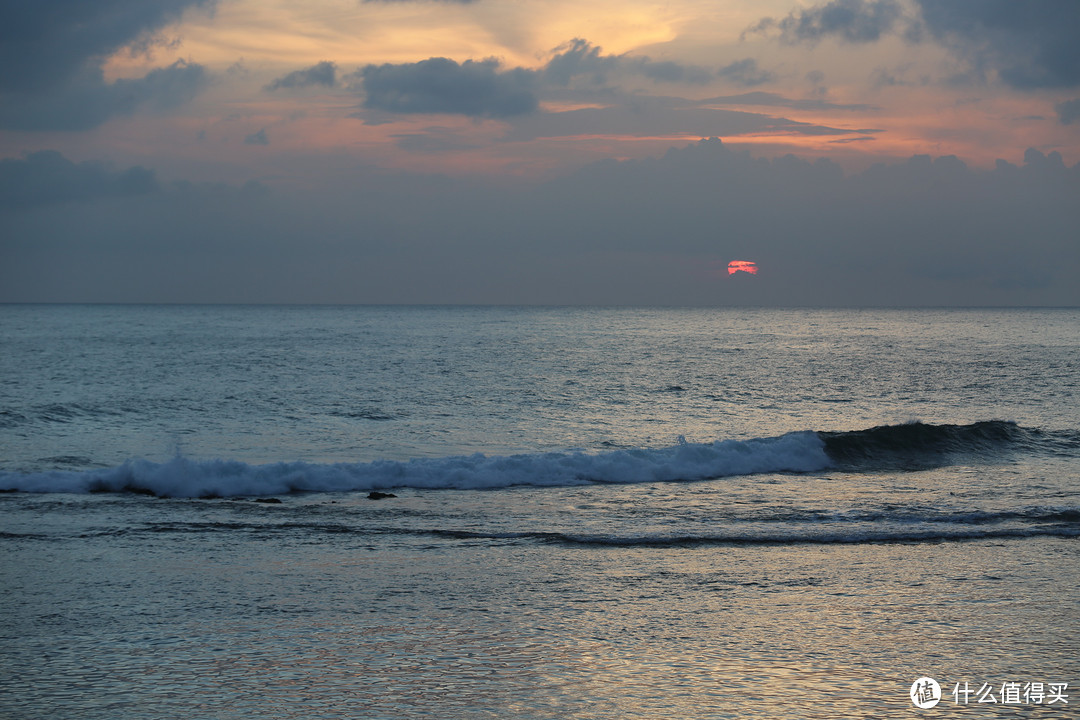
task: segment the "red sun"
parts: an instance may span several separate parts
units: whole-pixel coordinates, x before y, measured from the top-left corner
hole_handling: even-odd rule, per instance
[[[751,274],[757,274],[758,268],[755,262],[739,260],[733,260],[728,265],[728,274],[732,275],[738,272],[745,272]]]

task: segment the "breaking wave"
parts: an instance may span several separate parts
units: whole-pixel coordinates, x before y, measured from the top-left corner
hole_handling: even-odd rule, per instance
[[[659,449],[631,448],[592,454],[578,451],[492,456],[480,454],[429,459],[324,464],[292,461],[257,466],[236,460],[201,460],[179,457],[160,463],[138,458],[109,469],[60,469],[30,473],[0,472],[0,490],[10,492],[70,493],[131,492],[166,497],[237,497],[300,492],[371,491],[402,487],[429,489],[494,489],[515,486],[564,486],[597,483],[631,483],[688,481],[764,473],[804,473],[835,469],[871,472],[939,467],[979,459],[996,460],[1010,453],[1040,451],[1071,455],[1080,453],[1080,433],[1028,430],[1010,422],[990,421],[964,425],[933,425],[913,423],[846,432],[793,432],[778,437],[681,444]]]

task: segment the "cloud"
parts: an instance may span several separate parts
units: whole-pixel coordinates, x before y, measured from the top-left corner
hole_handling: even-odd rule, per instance
[[[92,3],[81,0],[50,0],[46,2],[9,2],[0,4],[0,25],[4,30],[0,44],[0,92],[29,92],[63,86],[80,75],[87,66],[98,67],[110,55],[139,41],[143,41],[169,23],[178,20],[186,8],[213,5],[210,0],[96,0]]]
[[[647,56],[613,55],[602,55],[602,49],[581,38],[575,39],[557,48],[555,54],[544,67],[542,74],[547,82],[561,86],[568,86],[576,77],[585,77],[587,81],[595,85],[606,84],[610,75],[623,74],[644,76],[656,82],[698,84],[708,83],[713,74],[702,68],[669,61],[655,61]]]
[[[131,196],[152,193],[159,189],[154,172],[138,165],[123,171],[116,171],[104,163],[92,162],[74,163],[55,151],[39,151],[28,155],[22,159],[0,159],[0,208],[20,208],[88,201],[106,197]]]
[[[777,33],[781,41],[789,44],[804,43],[815,43],[829,37],[833,37],[849,43],[863,43],[874,42],[893,30],[902,15],[901,5],[895,0],[833,0],[823,5],[793,11],[782,19],[764,18],[746,31],[743,35],[758,33],[764,34]]]
[[[614,56],[601,56],[601,49],[582,39],[577,38],[556,49],[556,53],[545,66],[543,72],[545,78],[548,82],[558,85],[567,86],[575,77],[586,76],[594,84],[606,84],[608,74],[615,72],[618,67],[618,59]]]
[[[1055,151],[1045,154],[1033,148],[1030,148],[1025,151],[1024,159],[1025,167],[1040,172],[1048,172],[1057,175],[1062,175],[1066,174],[1070,171],[1065,164],[1062,155]],[[1073,168],[1074,172],[1080,169],[1080,165]]]
[[[539,70],[520,68],[504,69],[496,59],[457,61],[435,57],[415,63],[369,65],[348,76],[364,93],[363,107],[370,110],[404,114],[435,114],[442,113],[513,120],[550,113],[538,112],[541,98],[566,88],[579,100],[587,93],[603,92],[605,102],[609,102],[617,91],[607,84],[618,76],[637,76],[664,83],[706,84],[717,75],[701,67],[666,61],[655,61],[646,56],[604,55],[601,48],[579,38],[560,46],[548,62]],[[756,84],[772,78],[771,74],[757,68],[755,61],[748,59],[726,68],[726,76],[745,84]],[[306,83],[321,64],[308,70],[289,74],[269,85],[267,89]],[[380,118],[369,116],[365,118],[368,123],[380,122]]]
[[[871,112],[881,110],[878,106],[861,103],[852,103],[846,104],[834,103],[818,99],[790,99],[775,93],[759,91],[753,91],[736,95],[715,97],[700,101],[704,105],[746,105],[784,107],[801,110],[819,110],[862,112]]]
[[[785,157],[768,160],[711,138],[642,161],[602,161],[543,183],[505,178],[497,183],[355,168],[320,185],[284,189],[193,184],[116,186],[127,171],[70,162],[55,154],[0,163],[0,177],[11,183],[13,170],[50,167],[50,184],[27,201],[0,209],[0,301],[437,302],[837,305],[1080,305],[1080,248],[1075,241],[1080,215],[1074,196],[1080,165],[1067,166],[1059,154],[1029,151],[1019,166],[1003,161],[991,172],[970,168],[956,158],[919,156],[847,176],[835,162]],[[762,268],[752,285],[735,286],[718,276],[733,258],[753,260]]]
[[[646,56],[644,57],[627,59],[626,64],[631,71],[657,82],[691,84],[707,84],[712,78],[712,73],[702,68],[669,61],[655,61]]]
[[[894,69],[882,67],[878,67],[871,73],[870,78],[872,84],[875,88],[896,87],[910,87],[914,86],[918,83],[905,77],[910,69],[910,64],[904,64]]]
[[[1069,101],[1062,102],[1054,107],[1058,115],[1060,123],[1066,125],[1071,124],[1080,119],[1080,98]]]
[[[250,145],[256,145],[265,146],[270,144],[265,127],[256,132],[248,135],[244,138],[244,143]]]
[[[464,150],[473,150],[483,146],[458,136],[451,130],[441,127],[429,127],[424,129],[424,133],[402,133],[393,135],[396,146],[408,152],[417,153],[436,154],[446,152],[456,152]]]
[[[1066,167],[1058,155],[1028,151],[1023,167],[1007,165],[990,172],[972,170],[955,157],[916,156],[904,163],[877,166],[849,177],[829,161],[810,162],[789,156],[770,161],[737,151],[714,139],[670,151],[654,160],[598,163],[537,193],[536,204],[547,208],[551,219],[538,218],[522,224],[535,242],[602,249],[681,253],[691,259],[749,257],[768,269],[775,282],[768,303],[887,304],[1007,304],[1013,302],[1069,304],[1080,300],[1080,290],[1070,275],[1080,269],[1080,250],[1074,239],[1080,216],[1072,187],[1080,178],[1080,166]],[[1003,292],[1017,274],[1029,271],[1048,278],[1040,289],[1015,287]],[[963,282],[944,280],[949,275],[966,277]]]
[[[810,87],[809,94],[820,98],[824,98],[829,94],[829,90],[825,82],[825,74],[819,70],[812,70],[805,73],[804,80]]]
[[[982,81],[993,75],[1009,86],[1020,89],[1080,87],[1080,4],[1074,0],[1034,0],[1027,2],[1012,0],[982,0],[967,2],[952,0],[914,0],[915,15],[909,17],[897,0],[833,0],[827,3],[793,11],[784,18],[763,18],[745,31],[744,35],[757,33],[777,36],[782,42],[790,44],[813,44],[830,37],[850,43],[872,43],[891,33],[899,33],[912,42],[934,41],[968,66],[970,75],[953,79]]]
[[[343,282],[357,282],[367,259],[383,251],[383,238],[398,239],[427,183],[421,178],[412,178],[408,188],[386,176],[358,173],[348,188],[324,187],[314,193],[276,192],[255,181],[242,184],[179,182],[163,184],[152,192],[104,191],[99,183],[78,182],[72,192],[65,188],[61,173],[52,175],[49,188],[33,195],[34,201],[0,208],[0,296],[65,299],[86,298],[122,302],[141,297],[163,302],[206,301],[265,302],[277,297],[299,302],[330,301],[334,294],[320,292],[319,285],[339,291]],[[119,179],[126,174],[105,169],[104,178]],[[0,177],[8,178],[9,165],[0,163]]]
[[[319,85],[326,87],[333,87],[336,82],[336,73],[337,67],[335,63],[327,61],[322,61],[309,68],[292,72],[276,79],[264,88],[269,91],[273,91],[281,89],[293,89]]]
[[[395,113],[444,113],[478,117],[503,118],[531,113],[538,108],[539,102],[535,93],[536,81],[534,73],[520,68],[502,71],[497,60],[467,61],[461,64],[446,58],[431,58],[417,63],[369,65],[358,71],[365,95],[363,107]]]
[[[468,60],[461,64],[446,58],[431,58],[416,63],[367,65],[351,77],[360,79],[365,96],[364,108],[395,113],[443,113],[505,119],[533,115],[538,110],[541,93],[552,87],[568,87],[578,77],[593,85],[605,85],[610,75],[621,74],[642,76],[658,82],[697,84],[706,83],[714,76],[702,68],[643,57],[602,55],[602,50],[581,39],[576,39],[559,47],[543,69],[536,71],[521,68],[503,69],[497,60]]]
[[[737,84],[750,87],[773,81],[777,78],[774,73],[760,69],[754,59],[746,58],[727,65],[718,71],[718,75]]]
[[[178,61],[168,67],[155,69],[142,78],[117,80],[112,83],[105,83],[100,68],[89,69],[65,85],[50,92],[25,95],[13,93],[0,98],[0,129],[33,131],[76,131],[93,129],[115,116],[129,115],[143,107],[160,110],[169,109],[191,101],[209,82],[205,69],[199,65]]]
[[[968,63],[979,78],[992,71],[1006,84],[1019,89],[1078,87],[1080,82],[1080,4],[1074,0],[1033,0],[1029,2],[1015,2],[1011,0],[980,0],[976,2],[956,2],[952,0],[916,0],[928,35]]]
[[[210,6],[211,0],[102,0],[88,3],[81,0],[54,0],[38,3],[20,2],[0,3],[0,27],[5,28],[0,40],[0,128],[20,130],[82,130],[98,126],[112,116],[131,113],[142,104],[169,106],[190,100],[205,84],[205,69],[194,63],[179,63],[150,72],[143,78],[105,83],[102,68],[108,56],[126,47],[145,47],[162,27],[178,19],[189,7]]]
[[[704,137],[716,135],[731,136],[748,134],[773,133],[812,135],[846,135],[854,131],[748,112],[715,108],[711,100],[695,101],[678,98],[609,94],[605,107],[590,107],[555,113],[540,113],[513,119],[505,140],[526,141],[538,138],[587,135],[617,135],[647,137],[662,135],[686,135]]]
[[[592,135],[624,135],[645,137],[661,135],[728,136],[752,133],[784,133],[810,135],[844,135],[864,131],[830,127],[748,112],[715,108],[718,104],[754,104],[816,110],[875,110],[873,105],[836,105],[819,99],[798,101],[763,92],[699,101],[680,98],[624,93],[607,83],[617,75],[635,75],[685,82],[697,82],[697,76],[717,77],[700,68],[657,62],[645,57],[603,55],[602,49],[578,38],[560,47],[542,69],[535,71],[519,68],[505,70],[494,60],[457,62],[443,58],[432,58],[417,63],[370,65],[353,74],[365,94],[364,108],[387,113],[443,113],[503,119],[510,125],[503,139],[509,141],[530,141],[538,138]],[[773,77],[748,58],[726,67],[723,74],[749,85]],[[429,152],[457,145],[442,138],[430,143],[413,133],[396,137],[399,147]],[[593,106],[553,112],[539,109],[540,99],[553,97]],[[364,119],[370,123],[388,121],[370,112]],[[584,86],[574,80],[584,78]]]

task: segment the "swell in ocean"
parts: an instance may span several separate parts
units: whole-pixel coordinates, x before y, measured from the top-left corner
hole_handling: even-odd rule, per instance
[[[775,546],[806,545],[850,545],[903,543],[930,543],[1017,539],[1040,537],[1080,538],[1080,507],[1033,506],[1016,510],[967,512],[944,509],[911,507],[880,512],[843,512],[831,514],[777,513],[775,517],[727,518],[717,530],[704,532],[575,532],[555,530],[519,530],[407,526],[371,524],[370,518],[361,523],[277,516],[272,523],[261,513],[257,520],[246,521],[240,516],[224,521],[159,521],[80,530],[79,537],[107,536],[220,535],[240,534],[247,538],[274,540],[289,536],[308,538],[353,536],[367,540],[374,536],[420,537],[454,541],[506,544],[548,544],[590,547]],[[56,533],[27,531],[14,533],[0,532],[0,538],[27,540],[49,540]]]
[[[368,491],[407,487],[421,489],[495,489],[514,486],[567,486],[603,483],[681,482],[766,473],[806,473],[830,470],[868,473],[927,469],[964,463],[997,462],[1017,453],[1048,453],[1071,457],[1080,456],[1080,432],[1031,430],[1006,421],[987,421],[964,425],[933,425],[916,422],[846,432],[798,431],[776,437],[696,443],[681,442],[672,447],[623,449],[599,453],[553,452],[500,456],[474,455],[400,461],[322,464],[297,461],[255,465],[235,460],[199,460],[180,456],[160,463],[138,458],[107,469],[58,469],[34,472],[0,472],[0,491],[42,493],[128,492],[165,497],[201,498],[258,496],[293,493]]]
[[[586,546],[657,547],[707,545],[817,545],[895,543],[933,543],[955,541],[1041,537],[1080,538],[1080,508],[1056,507],[1031,507],[1018,512],[978,513],[926,512],[915,518],[909,513],[881,514],[870,520],[842,517],[814,522],[792,523],[786,520],[775,524],[755,519],[754,528],[743,531],[728,526],[723,532],[684,534],[588,534],[544,531],[507,533],[466,530],[434,530],[427,533],[460,539],[515,540]]]

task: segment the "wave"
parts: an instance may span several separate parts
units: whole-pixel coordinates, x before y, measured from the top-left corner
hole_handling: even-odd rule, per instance
[[[1080,537],[1080,525],[1048,527],[1018,527],[987,529],[934,529],[921,531],[869,530],[852,530],[823,533],[794,532],[783,534],[726,534],[650,536],[586,535],[554,532],[490,533],[450,530],[429,532],[433,534],[460,539],[527,541],[567,545],[610,547],[674,547],[712,545],[731,546],[847,545],[932,543],[1042,537],[1055,537],[1070,538]]]
[[[852,516],[819,522],[762,522],[756,519],[733,520],[710,532],[586,533],[563,530],[505,529],[374,526],[366,519],[360,522],[295,519],[294,514],[268,523],[264,515],[257,521],[238,520],[189,522],[170,520],[120,527],[100,527],[79,537],[148,535],[225,534],[238,533],[246,537],[272,539],[291,534],[311,538],[325,535],[366,537],[377,536],[411,536],[453,541],[504,544],[546,544],[606,547],[638,547],[792,545],[909,544],[1045,537],[1080,538],[1080,506],[1035,506],[1015,511],[973,513],[927,509],[877,515],[868,523],[864,517]],[[27,533],[0,533],[0,539],[50,539],[51,534]]]
[[[962,425],[935,425],[916,422],[845,432],[818,432],[817,436],[824,442],[825,451],[838,469],[874,471],[920,470],[971,462],[997,461],[1019,452],[1046,453],[1075,456],[1080,452],[1080,433],[1072,431],[1046,431],[1021,427],[1014,422],[995,420]]]
[[[777,437],[697,443],[681,442],[673,447],[620,449],[594,454],[579,451],[490,456],[481,454],[428,459],[329,464],[294,462],[254,465],[235,460],[198,460],[179,456],[162,463],[137,458],[114,468],[81,470],[63,469],[25,473],[0,471],[0,491],[55,493],[130,492],[165,497],[240,497],[302,492],[372,491],[403,487],[430,489],[493,489],[514,486],[564,486],[600,483],[676,482],[765,473],[804,473],[835,469],[869,472],[937,467],[981,457],[995,459],[1012,452],[1039,450],[1073,455],[1080,451],[1080,434],[1052,433],[1022,428],[1011,422],[991,421],[964,425],[931,425],[916,423],[845,432],[793,432]]]
[[[769,472],[810,472],[830,466],[821,440],[811,431],[742,441],[729,440],[706,444],[684,443],[663,449],[622,449],[593,455],[582,452],[524,454],[505,456],[474,455],[404,461],[323,464],[296,462],[255,465],[229,460],[195,460],[179,456],[163,463],[135,459],[115,468],[79,471],[57,470],[34,473],[0,473],[0,490],[31,492],[136,492],[166,497],[231,497],[303,492],[371,491],[402,487],[433,489],[492,489],[513,486],[562,486],[598,483],[633,483],[694,480]]]
[[[77,403],[49,403],[29,408],[24,412],[7,409],[0,410],[0,428],[15,428],[33,424],[51,425],[56,424],[65,425],[91,419],[113,418],[137,411],[127,407],[107,407]]]
[[[1080,506],[1032,506],[1020,510],[965,512],[920,508],[869,513],[849,513],[793,522],[789,516],[778,516],[773,521],[751,518],[727,522],[721,531],[700,533],[607,534],[548,531],[501,532],[472,529],[418,530],[407,531],[456,539],[546,543],[567,545],[617,547],[659,547],[713,545],[806,545],[927,543],[1044,537],[1080,538]],[[393,528],[387,532],[401,532]]]

